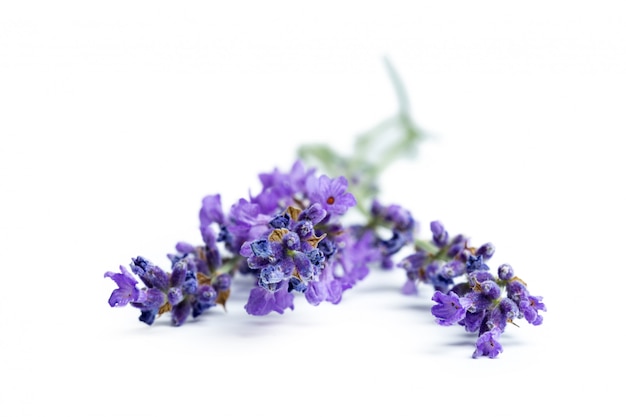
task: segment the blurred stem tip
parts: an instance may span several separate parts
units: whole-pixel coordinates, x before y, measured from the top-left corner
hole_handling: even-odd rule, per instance
[[[364,133],[356,137],[353,149],[349,157],[340,154],[330,146],[326,144],[313,144],[300,147],[297,152],[299,158],[310,165],[318,166],[331,177],[342,175],[346,176],[350,183],[350,188],[357,200],[357,207],[365,214],[379,190],[378,180],[383,172],[392,164],[400,158],[416,156],[417,146],[425,139],[426,135],[415,123],[410,112],[410,105],[405,87],[397,71],[388,58],[384,56],[383,61],[394,89],[398,104],[397,110],[395,114],[379,123]]]

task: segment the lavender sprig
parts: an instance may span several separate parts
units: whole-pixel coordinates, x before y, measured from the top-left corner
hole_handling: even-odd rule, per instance
[[[402,291],[407,294],[417,293],[417,283],[431,284],[435,290],[432,300],[436,303],[430,309],[438,324],[445,326],[457,324],[463,326],[467,332],[477,333],[478,337],[473,357],[487,356],[491,358],[497,357],[503,349],[498,340],[508,324],[515,324],[515,319],[524,319],[533,325],[540,325],[544,319],[539,313],[547,309],[541,297],[530,294],[524,281],[514,275],[512,267],[508,264],[501,264],[497,269],[497,274],[493,275],[487,263],[495,253],[495,248],[490,242],[477,247],[470,246],[467,238],[462,235],[457,235],[450,239],[447,231],[439,220],[431,223],[432,240],[426,242],[417,240],[414,247],[414,252],[403,259],[398,265],[406,271],[407,281]]]
[[[522,318],[532,325],[541,325],[546,308],[541,296],[530,295],[526,283],[514,274],[511,265],[501,264],[494,275],[488,263],[495,253],[495,246],[489,242],[475,248],[463,234],[450,235],[440,221],[430,222],[431,239],[416,239],[419,224],[408,209],[398,204],[384,204],[379,201],[379,179],[387,167],[403,155],[412,154],[424,136],[411,119],[405,92],[394,68],[385,61],[400,103],[398,114],[357,139],[352,156],[340,155],[327,145],[310,145],[298,149],[299,157],[286,173],[278,169],[258,175],[262,188],[258,194],[240,198],[224,211],[220,193],[204,196],[198,215],[201,245],[180,242],[175,245],[175,253],[167,254],[170,264],[168,272],[141,256],[131,258],[128,268],[121,265],[118,272],[105,273],[117,286],[108,300],[111,307],[130,306],[139,309],[139,320],[151,326],[160,315],[170,313],[173,326],[179,326],[219,305],[225,308],[230,295],[233,280],[249,277],[253,284],[244,308],[249,315],[260,316],[292,310],[297,295],[313,306],[326,302],[338,305],[346,291],[368,276],[373,267],[383,271],[399,268],[404,270],[407,278],[400,291],[407,295],[419,294],[419,285],[430,285],[434,290],[431,312],[436,322],[441,326],[459,325],[478,336],[473,357],[497,357],[503,350],[499,340],[507,325]],[[358,209],[359,219],[348,224],[346,215],[354,208]],[[411,252],[399,261],[393,259],[406,248]]]

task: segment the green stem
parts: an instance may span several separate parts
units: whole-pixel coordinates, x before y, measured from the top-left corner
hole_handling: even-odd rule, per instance
[[[232,275],[236,272],[238,268],[238,264],[245,258],[240,255],[233,255],[233,257],[225,259],[222,264],[218,269],[214,271],[213,277],[216,277],[226,273]]]
[[[440,249],[429,241],[418,239],[416,239],[414,243],[415,248],[424,250],[425,251],[431,255],[435,256],[435,257],[439,255],[440,251]]]
[[[319,167],[329,175],[335,177],[341,175],[345,176],[350,181],[350,191],[357,200],[357,208],[363,214],[367,214],[372,201],[377,195],[379,191],[378,182],[383,172],[393,163],[402,157],[410,156],[415,153],[417,145],[424,137],[421,131],[412,120],[406,90],[397,72],[388,59],[384,57],[384,62],[395,92],[398,103],[398,109],[396,114],[380,123],[356,138],[352,155],[348,157],[341,155],[329,146],[322,144],[303,146],[298,149],[298,157],[314,166]]]

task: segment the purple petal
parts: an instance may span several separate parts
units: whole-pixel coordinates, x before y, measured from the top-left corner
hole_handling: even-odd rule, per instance
[[[184,281],[187,273],[187,263],[185,260],[176,262],[170,275],[170,287],[180,287]]]
[[[275,292],[272,292],[260,287],[256,287],[251,290],[248,300],[244,308],[248,314],[259,316],[266,315],[273,311],[275,311],[281,314],[288,308],[293,309],[293,294],[287,293],[287,287],[285,284],[282,289]]]
[[[260,287],[254,287],[250,292],[248,300],[244,308],[248,314],[259,316],[265,315],[269,314],[272,310],[273,302],[273,293]]]
[[[206,196],[202,201],[202,206],[199,214],[201,229],[203,229],[207,226],[213,223],[224,224],[224,215],[223,213],[220,194]]]
[[[135,301],[139,295],[139,291],[136,287],[137,281],[124,266],[120,266],[121,273],[107,272],[103,276],[110,278],[118,285],[117,289],[113,290],[108,302],[111,307],[121,307],[126,305],[130,302]]]
[[[341,301],[343,292],[342,287],[340,280],[334,279],[327,281],[327,294],[326,301],[327,301],[333,304],[337,304]]]
[[[310,304],[315,306],[320,304],[321,302],[325,300],[327,295],[327,291],[326,287],[323,283],[316,281],[309,283],[307,291],[305,293],[305,298],[308,302]]]
[[[308,256],[302,252],[296,252],[293,256],[293,260],[295,264],[295,268],[300,276],[305,282],[311,280],[314,274],[314,270],[313,265],[310,260]]]
[[[178,242],[175,247],[178,252],[184,254],[192,254],[196,252],[196,250],[195,246],[189,243],[185,242]]]
[[[453,291],[448,294],[445,294],[437,290],[432,297],[432,300],[438,303],[431,308],[432,313],[436,318],[438,324],[448,326],[457,323],[465,317],[466,313],[466,309],[458,296]]]
[[[165,302],[165,297],[164,293],[159,290],[155,288],[145,288],[140,291],[139,296],[135,302],[131,303],[134,307],[140,308],[142,310],[158,310]]]
[[[173,307],[171,312],[172,314],[172,322],[174,326],[181,326],[187,319],[190,316],[192,308],[190,301],[186,298],[181,302]]]
[[[212,286],[208,285],[203,285],[198,288],[197,295],[197,300],[203,304],[214,305],[216,301],[217,297],[217,291]]]
[[[173,306],[175,306],[182,302],[184,298],[183,292],[181,287],[174,287],[169,289],[168,295],[168,299],[169,303]]]
[[[401,289],[401,293],[405,295],[414,295],[418,294],[417,286],[415,281],[413,280],[407,280],[404,284]]]
[[[314,203],[301,212],[298,217],[298,221],[311,221],[312,225],[316,225],[326,217],[327,213],[324,209],[320,203]]]
[[[477,358],[481,356],[487,356],[490,358],[494,358],[498,356],[498,354],[502,352],[502,346],[498,340],[501,331],[495,328],[493,330],[483,333],[478,339],[476,343],[476,349],[472,356],[473,358]]]
[[[294,306],[293,304],[294,296],[293,294],[288,292],[288,285],[283,285],[282,288],[274,293],[274,301],[273,310],[281,314],[287,309],[293,310]]]

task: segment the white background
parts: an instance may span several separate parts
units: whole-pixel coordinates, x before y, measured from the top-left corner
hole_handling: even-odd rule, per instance
[[[626,11],[621,2],[534,1],[234,2],[123,1],[4,2],[0,3],[0,225],[0,416],[288,415],[546,415],[550,412],[619,415],[624,361],[622,351],[624,263],[623,143],[626,88]],[[301,143],[326,142],[347,151],[355,136],[396,112],[396,100],[382,61],[385,56],[392,61],[407,86],[415,121],[431,135],[415,159],[399,162],[384,177],[383,201],[409,207],[426,232],[430,220],[441,219],[451,232],[468,234],[476,245],[491,240],[497,247],[494,263],[509,262],[548,307],[543,326],[509,327],[503,338],[504,351],[498,359],[471,359],[474,339],[457,328],[440,328],[432,321],[428,288],[415,298],[400,296],[401,274],[375,274],[345,295],[342,304],[312,307],[299,297],[294,311],[256,319],[243,313],[244,292],[233,295],[227,314],[218,309],[180,328],[170,327],[164,316],[151,328],[137,321],[137,309],[111,309],[106,302],[115,285],[102,275],[141,253],[164,267],[176,241],[199,242],[197,214],[203,195],[220,192],[226,206],[258,187],[257,173],[290,166]]]

